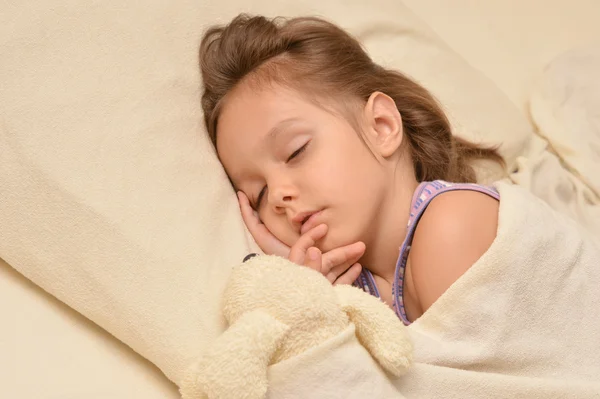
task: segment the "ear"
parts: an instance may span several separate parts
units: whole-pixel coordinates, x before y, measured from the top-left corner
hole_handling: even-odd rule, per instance
[[[369,98],[364,108],[366,123],[367,134],[375,150],[384,158],[388,158],[396,152],[403,140],[403,128],[402,119],[394,100],[387,95],[381,92],[373,92]]]

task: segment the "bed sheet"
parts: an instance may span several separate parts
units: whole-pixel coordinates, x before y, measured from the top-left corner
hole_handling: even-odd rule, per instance
[[[589,188],[585,199],[588,204],[594,204],[595,213],[587,216],[597,224],[595,230],[600,236],[600,176],[597,172],[600,168],[600,41],[595,45],[576,48],[561,55],[551,62],[536,81],[536,86],[531,95],[530,102],[530,112],[539,134],[548,141],[565,166]]]

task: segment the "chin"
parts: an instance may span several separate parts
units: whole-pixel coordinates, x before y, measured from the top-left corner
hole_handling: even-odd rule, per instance
[[[324,237],[324,238],[319,241],[318,241],[316,246],[320,249],[322,253],[325,253],[335,248],[335,246],[330,243],[328,239],[327,241],[327,237]]]
[[[335,232],[330,230],[322,239],[317,242],[318,248],[324,253],[337,248],[344,246],[349,245],[355,242],[350,240],[345,237],[336,236]]]

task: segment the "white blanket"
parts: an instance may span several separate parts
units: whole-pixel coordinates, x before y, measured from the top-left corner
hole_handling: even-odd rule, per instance
[[[577,224],[522,188],[504,183],[498,183],[501,199],[498,234],[490,249],[420,318],[408,328],[415,344],[415,365],[407,375],[395,381],[395,385],[406,398],[585,398],[600,397],[600,318],[598,314],[600,299],[600,245]],[[319,361],[321,353],[317,352],[271,367],[272,392],[278,392],[277,398],[308,397],[326,374],[349,368],[352,355],[332,357],[326,362]],[[294,371],[307,364],[319,364],[318,373],[303,373],[300,385]],[[287,385],[295,390],[287,391],[280,385]]]
[[[423,397],[502,398],[600,397],[600,319],[598,315],[600,300],[600,244],[568,218],[553,211],[544,203],[518,187],[498,184],[501,200],[497,238],[487,252],[419,319],[409,328],[415,341],[417,367],[398,383],[399,388],[409,396]]]

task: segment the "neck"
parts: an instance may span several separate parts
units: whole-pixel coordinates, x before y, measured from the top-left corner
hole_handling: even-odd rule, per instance
[[[406,227],[408,222],[413,194],[419,184],[414,177],[407,178],[398,172],[398,178],[389,194],[385,199],[374,221],[371,239],[366,242],[366,251],[360,261],[361,265],[368,269],[371,273],[384,279],[391,284],[393,284],[396,265],[400,250],[400,247],[406,236]]]

